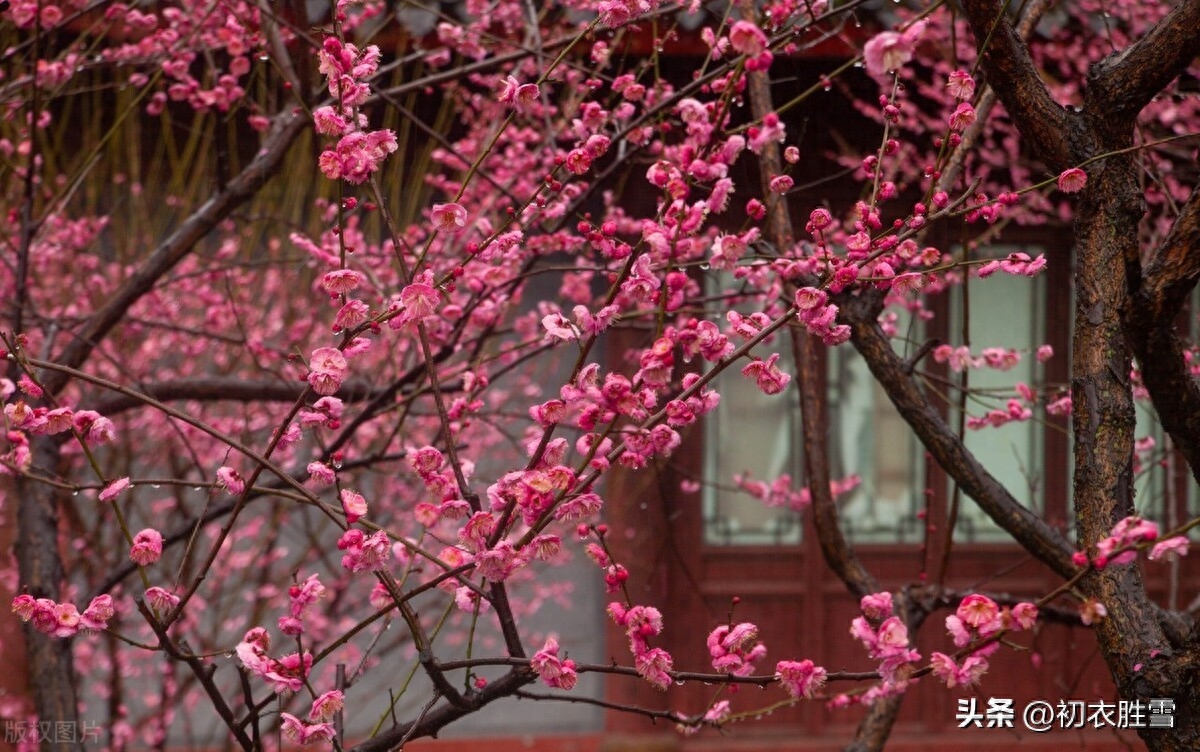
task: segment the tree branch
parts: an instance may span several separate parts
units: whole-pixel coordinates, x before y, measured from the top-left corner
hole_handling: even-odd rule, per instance
[[[1200,226],[1200,187],[1196,187],[1182,208],[1169,233],[1143,268],[1141,284],[1131,314],[1146,321],[1148,325],[1171,324],[1200,278]]]
[[[1182,73],[1200,53],[1200,0],[1185,0],[1172,9],[1140,39],[1121,52],[1115,53],[1092,67],[1088,79],[1084,113],[1096,119],[1122,127],[1132,122],[1144,106],[1172,80]]]
[[[1071,560],[1072,547],[1040,517],[1019,503],[978,461],[929,402],[908,372],[907,365],[894,351],[870,311],[861,311],[856,299],[849,299],[841,310],[842,319],[852,327],[851,341],[902,416],[936,461],[980,507],[991,518],[1027,550],[1062,576],[1068,577],[1076,572]]]
[[[1196,480],[1200,483],[1200,386],[1192,375],[1184,354],[1184,343],[1175,330],[1177,316],[1200,278],[1200,187],[1189,198],[1168,235],[1144,268],[1141,283],[1124,315],[1128,341],[1141,367],[1141,375],[1163,427],[1183,456]]]
[[[878,582],[865,567],[841,531],[837,507],[830,488],[824,397],[821,393],[824,381],[820,373],[820,360],[815,344],[807,333],[791,328],[801,410],[805,480],[812,499],[817,537],[827,564],[857,599],[878,590]],[[768,209],[767,236],[777,249],[789,248],[794,242],[794,231],[785,197],[769,189],[771,179],[784,173],[779,144],[769,140],[759,154],[760,184]],[[774,110],[768,75],[761,70],[746,73],[752,114],[759,122]],[[754,14],[753,4],[745,0],[740,8],[743,17],[752,18]]]
[[[482,689],[466,693],[463,697],[463,706],[458,706],[446,703],[423,715],[420,719],[393,727],[373,738],[351,748],[347,752],[384,752],[393,748],[403,740],[435,736],[441,729],[462,717],[475,712],[486,705],[498,699],[515,694],[520,688],[536,681],[536,675],[526,667],[509,672],[499,679],[490,682]]]
[[[18,532],[14,546],[19,570],[21,591],[37,598],[59,599],[64,577],[64,570],[59,548],[60,491],[21,474],[14,480]],[[24,630],[26,653],[31,677],[35,678],[30,687],[35,710],[41,722],[78,722],[76,681],[70,642],[38,631],[26,623]],[[47,437],[37,437],[33,443],[35,466],[54,471],[59,458],[58,445]],[[44,742],[43,749],[82,750],[82,744],[65,740],[60,743]]]
[[[221,691],[213,681],[214,665],[206,663],[198,657],[179,650],[163,625],[142,599],[138,598],[136,602],[137,608],[159,640],[160,645],[165,653],[173,659],[186,663],[201,684],[213,705],[214,709],[221,718],[241,748],[248,751],[256,749],[252,741],[238,724]]]
[[[274,379],[248,380],[231,377],[200,377],[179,379],[141,385],[140,394],[161,402],[188,400],[207,402],[216,401],[247,402],[293,402],[305,392],[305,386],[301,383]],[[106,417],[147,405],[144,399],[134,395],[116,394],[93,402],[88,406]],[[336,396],[346,402],[356,402],[375,397],[376,392],[362,379],[350,379],[343,383]]]
[[[1066,136],[1070,119],[1067,113],[1051,96],[1030,56],[1027,46],[1009,21],[999,0],[963,0],[962,6],[974,34],[988,82],[994,89],[1023,136],[1032,146],[1036,155],[1056,173],[1074,163]]]
[[[96,311],[61,354],[53,360],[70,368],[78,368],[85,363],[91,352],[124,318],[130,307],[144,295],[151,291],[156,283],[194,249],[198,242],[238,207],[253,197],[262,186],[278,169],[291,144],[311,122],[303,112],[293,112],[290,105],[285,112],[277,116],[256,157],[235,177],[206,201],[155,249],[100,310]],[[58,393],[69,380],[69,374],[61,371],[44,374],[41,382],[50,394]]]

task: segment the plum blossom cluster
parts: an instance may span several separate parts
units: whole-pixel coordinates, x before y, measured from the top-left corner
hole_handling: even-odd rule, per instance
[[[575,380],[560,388],[560,399],[546,402],[532,409],[530,414],[538,421],[548,425],[569,421],[586,433],[576,441],[576,449],[586,456],[592,456],[595,467],[606,468],[608,460],[600,453],[612,445],[611,440],[595,429],[624,417],[640,422],[645,421],[658,403],[660,393],[669,389],[674,360],[673,347],[665,336],[641,354],[640,367],[633,379],[618,373],[608,372],[601,383],[599,364],[592,363],[581,369]],[[671,426],[661,423],[650,428],[635,427],[624,430],[624,450],[618,458],[621,464],[633,468],[643,467],[655,456],[669,456],[682,440],[673,426],[689,422],[718,404],[715,395],[702,390],[697,394],[680,399],[670,408]],[[686,382],[693,387],[697,382],[694,376]]]
[[[337,732],[333,722],[344,707],[344,694],[338,690],[330,690],[317,697],[311,705],[307,722],[289,713],[281,713],[281,730],[285,738],[302,746],[332,740]]]
[[[575,662],[570,659],[562,659],[558,658],[559,644],[555,638],[550,637],[545,642],[542,648],[530,659],[530,666],[548,687],[568,690],[574,687],[578,679]]]
[[[1160,539],[1159,524],[1136,516],[1129,516],[1116,523],[1108,536],[1097,542],[1094,554],[1089,557],[1088,552],[1078,551],[1073,554],[1073,563],[1080,567],[1092,566],[1098,569],[1131,563],[1136,560],[1139,550],[1154,542],[1147,557],[1153,561],[1187,555],[1190,543],[1185,535],[1176,535]]]
[[[294,584],[288,589],[289,603],[289,612],[287,616],[280,617],[278,622],[280,631],[284,634],[293,636],[302,634],[305,630],[305,619],[316,603],[322,599],[326,592],[326,588],[320,581],[318,575],[312,574],[301,583]]]
[[[798,490],[793,490],[791,474],[783,473],[770,483],[752,478],[747,474],[736,474],[733,479],[736,486],[760,501],[767,507],[786,507],[799,511],[811,504],[811,490],[807,487],[803,487]],[[841,479],[830,480],[830,494],[835,499],[856,489],[861,483],[861,477],[856,473]]]
[[[509,539],[494,540],[499,519],[506,519],[516,512],[527,526],[532,527],[548,513],[558,495],[574,482],[573,473],[563,465],[549,468],[507,474],[488,489],[490,511],[474,512],[459,529],[458,536],[462,548],[473,557],[476,572],[492,582],[502,582],[535,560],[548,561],[555,559],[561,550],[561,539],[557,534],[545,533],[533,536],[527,545],[519,546]]]
[[[325,150],[319,157],[319,165],[323,174],[331,180],[343,180],[352,184],[362,184],[378,170],[383,160],[398,148],[394,132],[389,129],[366,131],[366,117],[358,109],[370,96],[369,79],[377,72],[380,56],[379,47],[371,45],[362,50],[333,36],[325,38],[319,53],[319,70],[327,79],[329,93],[336,103],[318,108],[313,113],[317,133],[338,138],[335,148]]]
[[[654,687],[664,691],[670,684],[673,660],[670,654],[662,648],[650,646],[648,640],[662,632],[663,626],[662,614],[655,607],[636,605],[628,607],[618,602],[613,602],[608,605],[608,614],[618,626],[624,628],[629,641],[630,650],[633,655],[637,672]]]
[[[574,320],[569,320],[560,312],[550,313],[543,317],[542,324],[546,331],[545,342],[564,341],[574,341],[584,337],[594,337],[609,327],[617,317],[618,307],[614,305],[605,306],[594,314],[586,306],[579,304],[572,309]]]
[[[270,647],[270,637],[266,630],[260,627],[255,627],[246,632],[242,640],[235,648],[235,653],[241,665],[253,675],[266,681],[276,694],[301,691],[312,668],[313,656],[310,652],[292,653],[275,660],[268,655]]]
[[[998,271],[1002,271],[1009,274],[1030,277],[1035,276],[1045,269],[1046,263],[1044,254],[1039,254],[1035,259],[1024,252],[1013,252],[1003,259],[993,259],[980,266],[977,273],[982,279]]]
[[[1022,352],[1009,348],[991,347],[983,349],[977,356],[972,354],[969,347],[963,346],[940,345],[933,349],[932,356],[935,362],[947,364],[952,371],[959,372],[969,368],[976,369],[985,367],[1002,371],[1010,370],[1020,363],[1023,357]],[[1051,345],[1042,345],[1034,352],[1037,362],[1045,362],[1054,356]]]
[[[102,631],[108,628],[108,623],[115,613],[112,596],[105,594],[96,596],[81,614],[73,603],[65,602],[60,603],[48,598],[35,598],[28,594],[22,594],[15,597],[12,602],[12,610],[23,622],[30,623],[39,631],[52,636],[62,638],[72,637],[82,631]]]
[[[613,561],[604,545],[592,541],[585,546],[585,554],[603,571],[606,590],[609,594],[619,592],[628,580],[629,574],[626,568],[620,563]],[[581,524],[578,529],[580,538],[586,539],[593,530],[601,541],[608,531],[607,525],[597,525],[593,527]]]
[[[998,408],[988,411],[984,416],[970,416],[967,420],[967,429],[976,430],[986,427],[999,427],[1012,422],[1022,422],[1030,419],[1033,414],[1032,410],[1016,399],[1009,399],[1003,409]]]
[[[656,0],[602,0],[596,6],[600,22],[610,28],[620,27],[657,8],[659,4]]]
[[[15,470],[21,472],[28,470],[32,462],[30,436],[49,435],[71,432],[80,440],[91,446],[99,446],[113,443],[117,438],[116,428],[111,420],[92,410],[74,410],[69,407],[31,406],[22,399],[4,404],[3,412],[7,426],[5,436],[10,447],[0,458],[0,475],[10,475]],[[0,379],[0,398],[8,400],[17,391],[32,397],[41,396],[41,388],[25,375],[14,385],[10,379]]]
[[[758,639],[758,626],[748,622],[743,622],[735,625],[723,624],[714,629],[707,638],[707,645],[714,669],[735,676],[747,676],[754,672],[754,663],[766,655],[766,648]]]
[[[391,542],[386,532],[381,530],[369,535],[356,528],[351,528],[343,533],[337,543],[337,548],[344,552],[341,561],[343,567],[352,573],[373,572],[384,568],[392,550]]]
[[[956,647],[965,649],[974,644],[979,646],[973,649],[960,661],[949,655],[934,651],[930,657],[933,673],[950,687],[975,685],[989,667],[987,658],[999,649],[999,641],[992,639],[1004,632],[1031,629],[1038,619],[1038,610],[1035,604],[1027,602],[1019,603],[1010,609],[1001,607],[992,599],[980,594],[971,594],[962,599],[955,613],[945,618],[946,627]]]
[[[47,435],[73,431],[85,441],[97,445],[109,444],[116,439],[116,431],[112,421],[91,410],[74,411],[68,407],[49,408],[44,406],[31,407],[22,400],[4,405],[4,411],[10,430],[19,430],[34,435]],[[40,388],[24,376],[17,386],[21,391],[32,396],[41,396]]]
[[[999,125],[1003,148],[978,150],[965,162],[984,179],[962,197],[940,183],[948,154],[988,117],[959,55],[943,55],[948,25],[934,16],[874,35],[864,50],[865,67],[889,92],[857,104],[887,128],[878,149],[845,159],[864,196],[842,220],[828,207],[811,209],[804,238],[785,248],[763,236],[770,204],[793,197],[802,153],[790,116],[770,112],[749,123],[730,104],[746,98],[747,74],[766,70],[794,48],[791,24],[826,12],[825,0],[773,0],[759,19],[731,20],[700,32],[711,53],[708,72],[682,92],[640,68],[610,68],[625,52],[600,26],[615,28],[660,10],[658,0],[603,0],[530,16],[519,2],[471,3],[472,24],[437,23],[438,50],[411,58],[438,69],[459,58],[487,62],[464,71],[439,71],[437,96],[453,119],[413,194],[437,196],[412,208],[409,227],[362,219],[379,206],[349,197],[317,204],[318,241],[295,232],[292,243],[317,263],[309,303],[328,301],[337,314],[322,318],[284,293],[265,311],[259,295],[293,291],[295,271],[242,263],[240,215],[223,224],[220,250],[184,262],[136,306],[124,357],[93,361],[98,373],[146,382],[201,375],[269,372],[286,352],[310,353],[302,379],[309,391],[286,427],[267,403],[206,414],[216,428],[283,450],[322,427],[345,435],[311,437],[310,487],[334,487],[341,513],[333,515],[343,570],[307,576],[315,559],[294,560],[278,548],[246,554],[259,530],[248,508],[204,587],[240,566],[263,566],[261,597],[278,596],[278,628],[299,652],[275,659],[264,629],[226,623],[242,667],[280,693],[310,690],[323,668],[299,641],[320,632],[329,612],[370,629],[360,609],[394,607],[392,582],[376,584],[368,599],[344,597],[343,587],[398,561],[422,583],[438,577],[438,588],[412,597],[453,598],[463,615],[498,615],[512,626],[548,592],[542,566],[562,560],[562,531],[573,525],[611,594],[624,591],[630,574],[605,544],[596,480],[614,466],[637,470],[679,449],[684,432],[721,403],[712,369],[728,368],[770,396],[786,391],[791,378],[771,332],[794,320],[829,346],[851,338],[849,297],[865,291],[922,319],[933,315],[917,292],[940,293],[975,269],[923,242],[922,230],[952,214],[972,223],[1050,211],[1049,197],[1014,193],[994,176],[1020,176],[1014,132]],[[120,61],[134,87],[157,87],[147,110],[160,115],[169,101],[216,113],[245,112],[256,129],[269,124],[257,107],[289,100],[271,82],[288,78],[275,49],[291,48],[301,26],[282,28],[246,0],[147,12],[117,1],[88,16],[118,31],[118,43],[91,58],[74,49],[27,67],[37,84],[55,90],[100,60]],[[385,68],[380,49],[329,36],[316,53],[330,99],[311,115],[325,141],[316,166],[344,192],[375,178],[399,145],[392,130],[370,128],[365,108]],[[47,321],[86,321],[90,296],[108,300],[139,259],[82,251],[105,224],[74,228],[49,217],[31,254],[32,300]],[[112,421],[92,411],[53,406],[32,376],[0,381],[8,445],[0,474],[32,468],[34,436],[74,433],[88,451],[118,439]],[[933,674],[952,688],[977,683],[1002,632],[1031,625],[1037,608],[969,596],[946,622],[958,652],[930,656]],[[904,690],[921,656],[887,593],[865,597],[852,631],[879,666],[884,682],[864,699]],[[637,673],[660,689],[675,677],[659,610],[625,600],[608,611],[627,636]],[[1150,559],[1186,554],[1188,542],[1131,519],[1075,563],[1096,568],[1124,562],[1153,544]],[[712,666],[728,678],[749,676],[766,654],[755,624],[729,622],[707,635]],[[111,599],[78,614],[72,605],[22,596],[13,607],[42,631],[61,636],[107,622]],[[284,737],[299,744],[330,741],[344,698],[331,691],[317,698],[307,716],[278,713]],[[31,130],[48,126],[52,115],[15,109],[6,116],[22,136],[0,139],[0,161],[22,178],[38,156]],[[83,5],[79,0],[14,0],[12,19],[22,28],[54,29]],[[1026,353],[1004,348],[946,348],[932,354],[951,368],[1012,369]],[[792,699],[818,697],[828,677],[824,668],[806,660],[777,662],[774,677]],[[571,689],[578,669],[551,637],[525,666],[550,688]],[[803,507],[811,494],[786,475],[768,481],[737,477],[737,486],[770,506]],[[648,335],[619,362],[599,358],[592,346],[619,320]],[[150,567],[163,556],[163,534],[148,526],[110,554]],[[1020,384],[1017,398],[971,422],[972,428],[1028,419],[1039,397]],[[1018,252],[981,263],[976,274],[1037,275],[1046,259]],[[159,614],[209,597],[183,583],[178,593],[152,586],[144,597]],[[336,0],[333,27],[338,36],[387,7],[373,0],[348,19],[349,0]],[[742,181],[777,146],[787,164],[765,189]],[[567,66],[508,47],[535,38],[552,49],[572,38]],[[99,498],[123,502],[135,481],[107,466]],[[248,482],[230,463],[215,470],[216,489],[240,497]],[[177,446],[164,421],[145,421],[145,446]],[[541,357],[581,354],[565,386]],[[220,458],[228,447],[184,429],[198,457]],[[335,396],[353,372],[372,399],[346,404]],[[730,720],[730,701],[712,701],[696,727]],[[1064,194],[1086,189],[1087,174],[1075,167],[1057,178]],[[158,514],[171,504],[145,491],[132,515]],[[607,187],[627,179],[651,206],[635,206]],[[553,274],[559,288],[536,303],[528,280]],[[203,321],[204,341],[186,340],[185,314]],[[1105,616],[1104,605],[1086,600],[1080,614],[1086,624]],[[79,289],[48,295],[41,281],[59,277]],[[69,333],[56,330],[29,351],[52,351]],[[375,460],[406,463],[412,472],[374,472]],[[50,193],[66,175],[38,174],[36,184]],[[391,535],[360,524],[369,512],[387,522]],[[381,324],[400,334],[376,347],[359,333],[387,336]],[[830,483],[835,497],[858,484],[853,477]],[[585,182],[611,165],[616,181]],[[11,277],[0,270],[0,288],[13,300]],[[387,207],[406,205],[403,196],[387,195]],[[920,133],[944,134],[922,145]],[[490,474],[479,481],[473,459]],[[71,265],[61,274],[47,259]]]
[[[828,346],[836,346],[849,340],[851,332],[849,325],[837,323],[838,306],[830,302],[827,293],[823,290],[812,287],[803,287],[795,292],[794,301],[800,319],[810,334],[819,338]],[[858,268],[851,266],[841,267],[853,271],[853,277],[857,278]]]
[[[913,664],[921,659],[921,654],[911,646],[907,626],[901,618],[895,614],[891,594],[886,591],[862,597],[860,605],[862,615],[852,621],[850,634],[862,643],[871,658],[879,661],[879,671],[882,681],[878,686],[872,688],[863,698],[864,704],[877,698],[905,691],[915,668]]]
[[[415,512],[417,520],[426,527],[433,527],[440,519],[459,520],[471,515],[471,506],[459,495],[456,481],[441,451],[431,445],[411,450],[408,456],[409,464],[436,502],[422,501],[416,505]],[[470,477],[470,465],[463,471]]]

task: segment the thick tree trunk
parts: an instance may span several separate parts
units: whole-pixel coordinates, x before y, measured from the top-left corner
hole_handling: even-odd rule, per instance
[[[19,533],[15,547],[19,567],[20,591],[38,598],[60,599],[64,575],[62,561],[58,547],[59,492],[49,485],[18,476],[15,484],[17,503],[17,522]],[[26,624],[24,630],[30,675],[30,688],[39,722],[54,730],[41,743],[42,750],[82,750],[76,692],[70,641],[45,635]],[[49,471],[57,467],[59,458],[58,445],[43,437],[33,441],[34,466]]]
[[[1137,284],[1139,252],[1136,229],[1144,211],[1131,154],[1122,154],[1100,161],[1090,172],[1089,183],[1078,209],[1075,279],[1076,302],[1072,360],[1073,427],[1075,443],[1074,496],[1077,529],[1081,546],[1089,548],[1108,535],[1116,521],[1135,513],[1132,463],[1136,421],[1130,378],[1132,359],[1122,315]],[[1123,699],[1144,701],[1165,697],[1175,701],[1175,729],[1142,732],[1151,750],[1200,750],[1200,724],[1194,710],[1198,707],[1191,649],[1170,646],[1137,565],[1111,566],[1090,574],[1083,583],[1086,593],[1105,605],[1109,614],[1096,626],[1100,647]],[[1105,144],[1104,151],[1115,151],[1126,144]]]
[[[1147,331],[1147,326],[1172,327],[1171,317],[1153,316],[1195,282],[1194,264],[1185,263],[1196,237],[1197,202],[1189,201],[1167,243],[1145,269],[1150,277],[1144,281],[1137,230],[1144,210],[1132,146],[1138,113],[1200,55],[1200,0],[1182,0],[1140,38],[1090,68],[1082,108],[1065,108],[1055,101],[998,0],[963,0],[962,5],[979,47],[984,70],[1033,153],[1054,172],[1083,164],[1089,177],[1076,214],[1075,291],[1076,301],[1071,375],[1074,443],[1074,501],[1080,546],[1088,549],[1107,536],[1118,520],[1135,512],[1132,465],[1135,417],[1130,379],[1132,343],[1143,356],[1142,363],[1161,370],[1147,379],[1158,405],[1169,404],[1168,388],[1180,389],[1185,405],[1197,400],[1197,387],[1178,378],[1183,366],[1163,359],[1182,356],[1167,336]],[[1080,585],[1087,596],[1103,602],[1109,615],[1096,627],[1101,649],[1123,700],[1144,702],[1157,697],[1174,701],[1174,728],[1139,731],[1151,750],[1200,750],[1200,690],[1197,686],[1197,649],[1200,633],[1181,634],[1180,624],[1191,616],[1164,613],[1149,597],[1136,564],[1091,571]],[[1164,414],[1164,424],[1188,451],[1194,444],[1195,423]],[[1157,310],[1136,312],[1134,305],[1153,304]]]

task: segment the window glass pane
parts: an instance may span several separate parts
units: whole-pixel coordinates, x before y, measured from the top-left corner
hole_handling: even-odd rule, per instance
[[[844,532],[856,542],[910,542],[921,538],[923,524],[918,515],[925,505],[922,448],[855,350],[849,345],[828,349],[829,461],[834,482],[858,481],[838,498]],[[733,369],[717,380],[723,404],[706,422],[706,451],[704,500],[705,542],[715,544],[784,544],[800,542],[801,520],[782,495],[768,494],[775,505],[766,504],[738,484],[738,478],[769,484],[787,473],[791,478],[790,490],[797,491],[803,486],[800,450],[800,416],[794,387],[775,397],[766,396]],[[999,274],[970,286],[971,353],[977,358],[984,348],[1014,349],[1021,360],[1009,369],[972,368],[969,382],[968,417],[980,418],[1021,398],[1015,390],[1016,383],[1038,384],[1042,370],[1033,353],[1044,340],[1044,282],[1040,280]],[[1032,419],[966,431],[965,443],[979,460],[1017,499],[1039,513],[1042,509],[1043,425],[1036,411]],[[965,541],[1002,541],[1008,537],[965,496],[960,502],[955,538]],[[896,349],[909,353],[922,340],[921,325],[902,312],[896,321]],[[961,297],[956,294],[950,308],[950,321],[961,321]],[[952,324],[950,341],[954,347],[962,343],[961,324]],[[781,351],[783,362],[790,362],[790,348],[781,341],[770,349]],[[952,409],[951,425],[958,423]]]
[[[921,473],[919,445],[856,351],[849,344],[827,350],[828,376],[829,461],[832,480],[851,488],[838,497],[844,532],[858,542],[916,541],[920,534]],[[717,382],[722,398],[721,408],[706,423],[705,540],[714,544],[784,544],[800,542],[801,517],[781,495],[770,495],[775,506],[769,506],[737,485],[736,477],[769,483],[786,473],[793,479],[789,487],[794,493],[802,488],[801,419],[794,387],[775,397],[764,396],[750,381],[731,370]],[[902,314],[896,328],[906,337],[909,316]],[[790,357],[790,347],[783,343],[777,348],[786,362]]]
[[[855,542],[906,542],[920,539],[922,524],[916,516],[923,503],[919,493],[922,489],[919,444],[881,387],[871,375],[865,362],[849,344],[828,350],[829,458],[832,478],[837,481],[857,476],[859,484],[839,498],[843,532]],[[903,316],[897,329],[903,337],[908,328],[908,316]],[[893,340],[895,348],[904,348],[903,340]]]
[[[763,394],[752,381],[742,376],[736,366],[718,376],[716,387],[721,396],[720,408],[706,417],[705,428],[706,461],[705,466],[704,516],[705,542],[712,544],[794,544],[800,541],[801,521],[799,512],[791,508],[783,494],[770,494],[766,503],[739,486],[738,480],[771,484],[786,473],[791,477],[791,490],[798,491],[801,485],[802,469],[799,454],[800,423],[795,385],[790,385],[782,394],[771,396]],[[781,367],[791,371],[791,348],[784,337],[779,337],[770,350],[781,352]]]
[[[1006,370],[984,366],[970,369],[968,385],[971,393],[966,403],[968,418],[983,418],[991,411],[1008,409],[1011,400],[1028,409],[1034,409],[1014,390],[1017,383],[1032,385],[1040,382],[1042,370],[1033,352],[1044,340],[1044,279],[997,274],[984,280],[972,280],[969,289],[969,317],[971,354],[978,358],[986,347],[1015,350],[1021,356],[1018,364]],[[1043,426],[1036,411],[1031,419],[966,430],[965,444],[987,470],[1002,483],[1019,502],[1040,514],[1042,509]],[[1006,541],[1009,537],[968,498],[963,496],[960,500],[955,536],[959,541]],[[961,291],[955,291],[951,308],[951,342],[956,346],[962,343],[961,311],[962,303]],[[995,255],[1003,255],[1004,249],[993,249]],[[957,381],[958,373],[952,373],[951,378]],[[952,412],[953,426],[958,418]]]
[[[1135,430],[1135,493],[1134,500],[1137,513],[1149,519],[1156,520],[1169,527],[1180,523],[1175,506],[1168,503],[1171,490],[1168,480],[1167,444],[1165,434],[1154,413],[1148,398],[1136,402],[1137,423]]]

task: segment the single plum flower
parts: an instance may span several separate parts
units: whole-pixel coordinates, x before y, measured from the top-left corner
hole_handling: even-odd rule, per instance
[[[1075,167],[1065,170],[1057,177],[1057,185],[1059,190],[1065,193],[1075,193],[1081,191],[1086,186],[1087,180],[1087,176],[1083,169]]]
[[[111,482],[99,493],[99,501],[111,501],[113,500],[132,485],[129,477],[122,477]]]
[[[441,232],[456,233],[460,232],[466,228],[467,211],[462,206],[456,203],[434,204],[431,214],[436,229]]]
[[[162,554],[163,540],[161,533],[154,529],[148,528],[137,533],[133,539],[133,544],[130,551],[130,559],[141,566],[148,566],[158,561]]]

